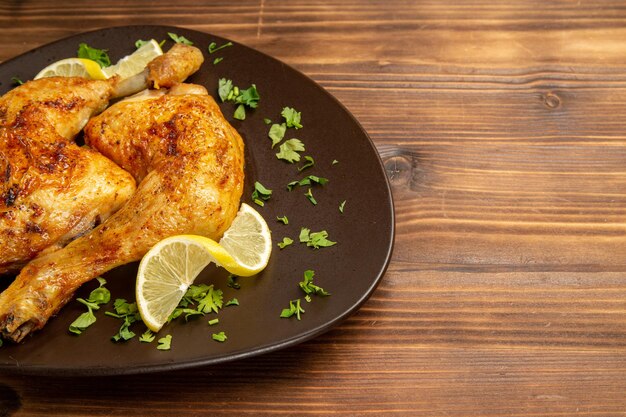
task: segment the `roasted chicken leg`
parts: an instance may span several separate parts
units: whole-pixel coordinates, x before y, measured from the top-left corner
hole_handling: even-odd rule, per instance
[[[121,209],[92,231],[78,238],[62,249],[39,257],[28,264],[8,289],[0,295],[0,329],[5,338],[19,341],[32,331],[38,329],[67,302],[80,285],[117,266],[138,260],[158,241],[170,235],[191,233],[218,239],[230,225],[238,210],[243,187],[244,169],[243,141],[239,135],[224,118],[219,108],[203,87],[190,85],[179,85],[172,88],[169,94],[157,95],[152,93],[130,98],[116,104],[91,120],[85,128],[85,141],[131,173],[139,185],[135,194]]]
[[[80,147],[73,142],[74,138],[92,116],[102,111],[112,98],[134,93],[151,85],[169,86],[181,81],[199,68],[203,60],[202,53],[196,48],[177,44],[170,51],[151,62],[145,72],[135,77],[121,81],[116,78],[100,81],[69,77],[56,77],[34,80],[12,90],[0,98],[0,249],[0,274],[16,272],[28,261],[44,250],[53,250],[63,246],[73,239],[107,218],[124,204],[135,191],[135,182],[131,176],[108,159],[88,147]]]

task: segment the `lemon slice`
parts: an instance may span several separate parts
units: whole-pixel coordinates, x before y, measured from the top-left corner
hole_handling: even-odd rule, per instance
[[[162,55],[163,52],[158,42],[153,39],[143,45],[133,53],[121,59],[114,65],[107,67],[102,70],[107,79],[119,74],[122,79],[128,78],[141,72],[145,69],[146,65],[156,57]]]
[[[105,79],[106,77],[98,63],[89,59],[79,58],[67,58],[53,63],[41,70],[33,79],[37,79],[56,76],[69,77],[80,77],[99,80]]]
[[[143,321],[150,330],[158,332],[165,323],[199,273],[211,262],[223,267],[231,273],[240,276],[249,276],[258,273],[267,265],[271,252],[271,233],[263,217],[251,207],[244,203],[230,226],[219,243],[206,237],[194,235],[178,235],[167,238],[159,242],[144,256],[139,266],[136,284],[136,296],[138,308]]]

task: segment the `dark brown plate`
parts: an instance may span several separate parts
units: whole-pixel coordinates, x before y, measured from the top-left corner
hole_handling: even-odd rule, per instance
[[[389,186],[380,159],[368,135],[350,113],[319,85],[282,62],[240,44],[209,54],[207,48],[212,41],[220,45],[228,40],[209,34],[173,27],[151,26],[131,26],[110,28],[73,36],[41,47],[0,64],[0,93],[13,89],[11,77],[29,80],[43,67],[59,59],[75,56],[79,43],[85,42],[91,46],[108,49],[113,62],[133,51],[136,39],[168,39],[167,32],[174,32],[191,40],[205,53],[206,64],[188,81],[204,85],[215,97],[219,77],[231,78],[235,85],[246,88],[255,83],[261,95],[259,108],[249,113],[245,121],[233,120],[234,104],[220,104],[224,114],[241,134],[246,144],[246,187],[242,201],[249,202],[255,180],[274,190],[271,200],[263,207],[255,206],[272,228],[274,245],[288,235],[295,243],[281,251],[275,246],[267,269],[256,277],[239,279],[241,290],[226,287],[227,273],[209,266],[195,282],[212,283],[224,291],[224,299],[238,298],[240,306],[225,308],[219,312],[220,325],[207,326],[210,316],[185,323],[180,319],[165,327],[158,335],[172,334],[171,351],[157,351],[155,343],[140,343],[136,338],[124,343],[112,343],[109,338],[119,329],[120,321],[102,314],[113,307],[106,306],[96,313],[98,321],[79,337],[67,333],[68,326],[85,308],[73,300],[40,331],[20,345],[5,344],[0,350],[0,369],[4,372],[57,375],[103,375],[151,372],[217,363],[260,354],[294,345],[327,331],[356,310],[370,296],[382,277],[390,259],[394,235],[393,205]],[[301,139],[307,147],[304,154],[314,156],[315,166],[300,173],[295,165],[278,160],[271,149],[264,117],[279,122],[281,109],[287,105],[302,112],[303,129],[287,131],[289,136]],[[105,275],[112,297],[134,300],[134,286],[137,264],[128,264]],[[286,191],[286,183],[312,173],[330,179],[326,186],[312,188],[318,203],[315,207],[304,195],[305,188]],[[316,231],[327,230],[331,239],[339,242],[336,246],[314,250],[297,242],[301,226]],[[330,297],[316,297],[308,304],[298,286],[306,269],[315,270],[315,282],[332,293]],[[301,320],[280,318],[281,310],[300,297],[305,311]],[[223,330],[229,338],[223,343],[212,341],[211,334]],[[97,284],[88,282],[77,294],[85,298]],[[275,217],[285,215],[290,219],[288,225],[277,222]],[[146,329],[140,322],[132,328],[138,335]],[[345,200],[345,213],[340,213],[338,206]],[[223,61],[213,66],[215,57],[223,57]],[[164,50],[173,44],[167,40]]]

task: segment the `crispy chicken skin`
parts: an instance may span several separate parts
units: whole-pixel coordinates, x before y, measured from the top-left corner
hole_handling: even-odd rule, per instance
[[[159,240],[175,234],[201,234],[217,240],[230,225],[238,210],[243,187],[244,159],[242,139],[224,118],[215,101],[199,86],[177,86],[168,94],[157,96],[150,94],[134,97],[118,103],[90,121],[85,129],[85,142],[130,172],[139,184],[136,193],[122,208],[98,227],[59,250],[39,257],[27,265],[9,288],[0,295],[0,329],[5,338],[20,342],[29,332],[40,328],[67,302],[80,285],[119,265],[138,260]]]
[[[76,145],[73,139],[92,115],[103,110],[113,93],[113,82],[56,77],[30,81],[0,97],[0,249],[0,274],[16,272],[28,261],[45,249],[51,250],[61,246],[108,217],[125,203],[135,191],[135,181],[129,174],[94,150]]]

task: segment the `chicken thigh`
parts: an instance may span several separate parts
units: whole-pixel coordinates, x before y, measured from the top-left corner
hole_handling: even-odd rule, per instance
[[[113,82],[55,77],[31,81],[9,92],[0,98],[0,238],[0,274],[15,272],[44,249],[60,247],[108,217],[125,203],[135,191],[135,181],[129,174],[98,152],[76,144],[73,139],[92,115],[103,110],[113,93]]]
[[[80,285],[117,266],[138,260],[156,243],[166,237],[178,234],[199,234],[218,240],[237,214],[243,188],[244,170],[243,142],[236,130],[225,120],[218,106],[202,86],[177,85],[166,94],[150,93],[130,98],[116,104],[91,120],[85,128],[85,141],[132,174],[139,185],[136,192],[122,208],[89,233],[78,238],[62,249],[41,256],[29,263],[6,291],[0,295],[0,329],[5,338],[19,341],[32,331],[38,329],[67,302]]]

